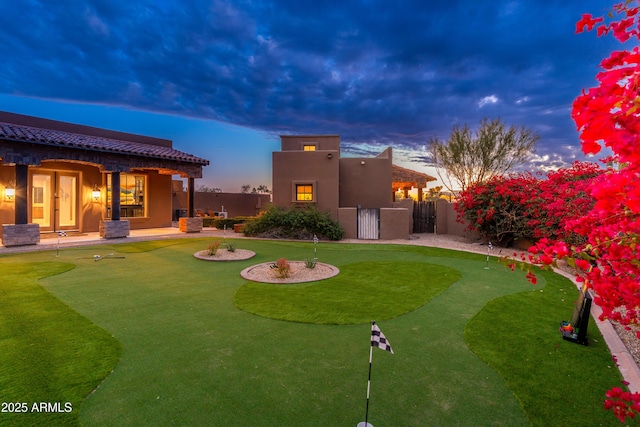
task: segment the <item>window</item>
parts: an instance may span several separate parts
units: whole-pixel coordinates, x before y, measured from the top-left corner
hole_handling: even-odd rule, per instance
[[[303,151],[316,151],[316,145],[314,144],[304,144],[303,147]]]
[[[313,185],[309,184],[296,184],[296,201],[313,201]]]
[[[121,211],[120,216],[124,218],[129,217],[144,217],[146,210],[146,200],[145,196],[146,182],[146,177],[143,175],[136,175],[120,173],[120,197]],[[111,174],[107,174],[107,199],[109,207],[111,206]],[[107,217],[111,217],[110,208],[109,209]]]

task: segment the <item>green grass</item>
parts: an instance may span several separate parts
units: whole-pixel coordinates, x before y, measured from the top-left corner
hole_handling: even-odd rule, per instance
[[[364,420],[371,320],[375,319],[393,346],[396,355],[374,349],[369,420],[373,425],[509,426],[560,425],[570,408],[572,425],[617,425],[617,419],[601,408],[605,390],[620,383],[619,372],[611,364],[610,355],[592,324],[590,330],[591,346],[585,347],[559,340],[558,323],[572,314],[576,290],[563,284],[566,301],[545,301],[557,276],[542,276],[537,288],[529,284],[520,272],[513,273],[493,260],[490,269],[485,269],[485,256],[415,246],[324,243],[317,245],[320,261],[338,266],[343,274],[317,283],[296,285],[250,285],[238,274],[244,267],[281,258],[300,261],[314,256],[312,243],[242,240],[237,246],[257,252],[252,260],[228,263],[207,262],[194,258],[192,254],[205,248],[211,239],[188,239],[163,242],[64,249],[58,258],[50,251],[0,257],[0,272],[17,263],[40,263],[54,260],[58,275],[38,274],[42,287],[65,303],[60,305],[80,323],[99,325],[122,344],[122,357],[110,376],[72,414],[60,416],[61,420],[89,425],[325,426],[354,425]],[[38,399],[54,400],[70,386],[46,379],[51,394]],[[14,371],[9,377],[13,388],[29,389],[28,377]],[[506,341],[500,327],[526,338],[527,344]],[[572,399],[588,395],[589,410],[576,410]],[[49,317],[41,302],[27,303],[31,311]],[[530,364],[524,355],[530,351],[549,363]],[[50,370],[56,369],[61,360],[44,355]],[[111,253],[125,258],[93,260],[93,256]],[[295,322],[276,319],[291,311],[296,315]],[[244,311],[250,305],[261,308],[260,317]],[[21,288],[29,280],[15,279],[14,287]],[[22,357],[9,349],[8,360]],[[256,303],[256,297],[270,299],[270,303]],[[593,372],[586,387],[584,372]],[[491,310],[505,300],[506,308]],[[0,425],[9,419],[0,413]],[[32,398],[15,394],[14,399]],[[343,298],[331,297],[339,291]],[[0,322],[7,316],[2,309]]]
[[[74,268],[74,264],[51,262],[21,263],[22,262],[1,263],[0,286],[0,400],[3,404],[17,404],[22,413],[0,412],[0,425],[75,425],[84,400],[117,364],[121,350],[119,342],[105,331],[71,309],[38,285],[38,279],[64,273]],[[40,413],[33,410],[33,404],[38,408],[40,402],[60,403],[56,412]],[[4,411],[11,411],[10,407],[5,406]]]
[[[554,420],[554,426],[570,426],[587,424],[576,424],[575,414],[580,413],[585,420],[594,420],[588,425],[599,425],[594,421],[601,419],[603,398],[601,393],[593,393],[603,386],[599,378],[611,376],[611,372],[617,370],[604,341],[599,335],[595,323],[591,321],[590,342],[588,347],[563,341],[558,330],[561,320],[568,320],[572,314],[566,303],[577,299],[576,287],[567,279],[551,272],[539,272],[546,281],[546,286],[542,290],[506,296],[490,302],[466,327],[465,336],[472,350],[498,371],[513,391],[527,413],[533,425],[548,425],[549,420]],[[556,375],[547,375],[552,371]],[[620,385],[613,383],[609,386]]]
[[[313,284],[283,285],[249,282],[241,286],[235,295],[234,302],[237,307],[248,312],[275,319],[306,323],[325,324],[347,324],[368,323],[374,318],[378,321],[387,320],[412,311],[425,304],[461,277],[460,273],[452,268],[426,263],[395,261],[372,261],[347,264],[341,271],[338,277],[326,283],[322,281]]]

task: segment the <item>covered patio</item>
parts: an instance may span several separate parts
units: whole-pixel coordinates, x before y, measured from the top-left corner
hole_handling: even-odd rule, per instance
[[[0,200],[0,221],[2,225],[2,243],[6,246],[38,244],[41,233],[52,233],[68,231],[87,232],[100,232],[101,237],[108,238],[125,237],[133,229],[171,226],[171,200],[172,176],[176,174],[188,179],[188,219],[195,216],[193,207],[194,179],[202,177],[202,168],[209,164],[208,160],[174,149],[170,140],[127,133],[5,112],[0,112],[0,187],[2,194]]]
[[[396,202],[396,192],[403,191],[405,199],[409,197],[409,191],[414,188],[417,188],[418,194],[417,201],[423,201],[423,189],[426,189],[428,182],[436,181],[437,179],[429,175],[401,167],[396,165],[392,165],[392,185],[393,201]]]

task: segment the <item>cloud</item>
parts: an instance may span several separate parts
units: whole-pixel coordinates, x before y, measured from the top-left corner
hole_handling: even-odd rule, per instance
[[[481,99],[478,103],[478,107],[481,108],[489,104],[495,104],[500,100],[494,95],[489,95],[491,96],[486,96]]]
[[[129,108],[217,120],[272,133],[339,133],[349,147],[392,145],[409,149],[420,147],[431,136],[447,137],[453,125],[465,122],[472,126],[488,115],[501,118],[506,124],[523,125],[541,131],[541,145],[552,151],[556,142],[577,147],[577,136],[569,115],[570,104],[584,87],[593,86],[597,64],[613,45],[590,34],[574,35],[575,22],[583,12],[602,13],[579,2],[497,1],[489,2],[466,1],[428,2],[409,0],[392,5],[381,0],[365,0],[337,3],[285,0],[262,2],[215,0],[181,0],[121,2],[89,1],[52,2],[34,0],[21,5],[21,20],[9,14],[0,15],[1,93],[125,106]]]

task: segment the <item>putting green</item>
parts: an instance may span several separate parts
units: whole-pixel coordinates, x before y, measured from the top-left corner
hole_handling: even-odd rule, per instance
[[[460,278],[462,273],[452,268],[423,262],[378,261],[376,262],[361,262],[343,265],[339,276],[326,280],[303,284],[274,284],[249,282],[240,287],[234,296],[234,304],[243,311],[270,318],[304,323],[327,324],[349,324],[368,323],[371,319],[386,320],[410,312],[424,305]]]
[[[604,390],[621,380],[608,354],[603,341],[596,335],[588,348],[563,341],[557,332],[558,321],[573,310],[574,285],[542,275],[536,287],[492,258],[488,264],[485,256],[433,248],[399,245],[324,243],[318,245],[318,259],[340,268],[341,274],[326,281],[292,285],[250,284],[239,275],[243,268],[280,259],[306,259],[314,255],[313,243],[252,240],[242,240],[239,247],[257,252],[254,259],[230,263],[209,263],[194,258],[192,253],[205,248],[211,239],[185,239],[167,242],[115,244],[64,249],[57,254],[48,250],[0,257],[0,272],[18,263],[50,262],[74,264],[76,268],[38,281],[51,295],[107,332],[122,345],[122,357],[106,380],[83,401],[73,401],[74,413],[60,415],[67,424],[112,426],[131,425],[302,426],[355,425],[363,420],[370,344],[370,320],[378,321],[396,354],[374,350],[369,421],[375,425],[421,426],[427,424],[446,426],[615,425],[615,417],[601,409]],[[0,325],[10,313],[25,324],[47,333],[52,322],[42,304],[24,297],[23,312],[0,310]],[[474,350],[492,352],[495,344],[511,375],[504,375],[470,349],[464,335],[467,327],[474,332]],[[36,401],[58,401],[54,391],[77,387],[71,376],[50,379],[43,375],[35,377],[53,390]],[[57,364],[51,356],[30,360],[27,354],[6,349],[6,366],[25,356],[26,367],[35,363]],[[522,389],[542,377],[554,392],[536,391],[528,401]],[[482,324],[470,325],[485,307],[513,294],[500,310],[487,310]],[[7,373],[0,367],[0,384],[16,384],[20,377]],[[532,363],[522,344],[549,363]],[[22,274],[7,286],[18,289],[25,286]],[[296,314],[296,321],[281,321],[274,314]],[[257,309],[265,315],[249,314],[246,299]],[[571,424],[557,422],[565,412],[571,415]],[[590,378],[588,384],[572,372],[586,372]],[[504,381],[508,377],[524,378],[522,384]],[[505,330],[485,327],[486,323],[498,323]],[[34,312],[43,318],[35,322],[30,317]],[[514,335],[515,341],[508,341],[503,334]],[[578,388],[585,394],[574,400]],[[93,261],[96,254],[103,256],[100,262]],[[570,399],[548,398],[568,395]],[[28,380],[20,386],[30,389]],[[557,367],[570,366],[570,372]],[[22,392],[15,399],[26,399]]]

